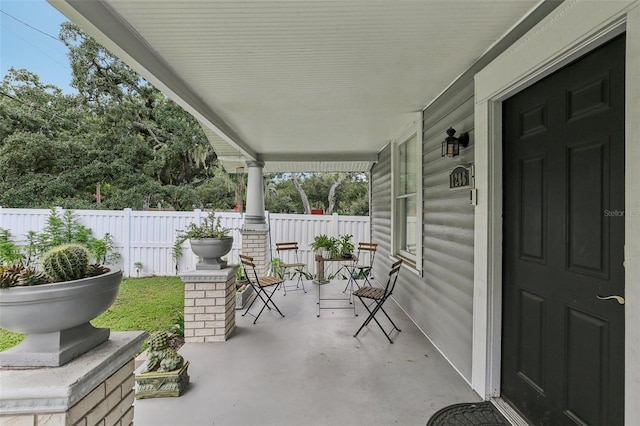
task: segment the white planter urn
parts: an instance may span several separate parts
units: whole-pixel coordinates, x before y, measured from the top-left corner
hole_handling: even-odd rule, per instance
[[[196,270],[219,270],[227,267],[227,262],[221,259],[221,258],[231,251],[233,243],[233,236],[226,236],[222,238],[214,238],[192,239],[189,240],[193,253],[202,258],[202,261],[196,265]]]
[[[26,338],[18,345],[0,353],[0,367],[55,367],[60,366],[108,340],[110,333],[110,328],[94,328],[89,322],[109,308],[116,298],[122,278],[122,270],[114,270],[102,275],[71,281],[32,286],[24,286],[0,289],[0,327],[15,332],[27,334]]]

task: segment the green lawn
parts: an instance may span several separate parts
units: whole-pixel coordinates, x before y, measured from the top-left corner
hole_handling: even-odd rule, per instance
[[[184,285],[179,277],[152,277],[148,278],[132,278],[124,279],[120,287],[119,294],[113,305],[105,312],[90,323],[97,327],[107,327],[114,331],[122,331],[143,330],[150,333],[159,330],[168,330],[173,324],[178,312],[183,312],[184,294]],[[23,340],[23,335],[0,329],[0,351],[13,347]]]

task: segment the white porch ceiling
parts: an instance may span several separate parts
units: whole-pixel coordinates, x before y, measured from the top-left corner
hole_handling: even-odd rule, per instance
[[[221,159],[230,168],[243,159],[265,161],[265,171],[368,171],[379,151],[410,121],[507,32],[539,5],[539,0],[282,0],[278,1],[164,0],[48,0],[51,4],[199,119]]]

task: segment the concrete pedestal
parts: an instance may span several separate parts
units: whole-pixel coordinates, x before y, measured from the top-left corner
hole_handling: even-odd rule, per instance
[[[236,288],[235,284],[237,264],[221,270],[212,270],[208,271],[202,270],[184,273],[179,275],[185,284],[185,310],[184,314],[185,342],[190,343],[215,342],[227,341],[235,327]]]
[[[110,424],[132,425],[133,421],[134,381],[134,357],[147,336],[147,332],[112,332],[109,340],[72,361],[60,367],[51,368],[18,369],[0,368],[0,424],[26,424],[38,426],[43,425]]]
[[[137,387],[135,395],[136,399],[167,397],[179,397],[187,387],[189,382],[188,367],[190,362],[185,362],[181,368],[175,371],[160,373],[156,371],[145,373],[136,374],[136,379]]]
[[[88,323],[61,331],[43,334],[28,334],[21,344],[8,349],[0,353],[0,366],[23,367],[57,367],[65,364],[78,356],[108,340],[110,335],[110,328],[97,328]]]

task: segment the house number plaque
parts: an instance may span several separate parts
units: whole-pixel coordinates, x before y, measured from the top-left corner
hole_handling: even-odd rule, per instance
[[[450,190],[467,189],[474,189],[474,179],[473,168],[472,164],[460,164],[451,171],[449,175],[450,186]]]

